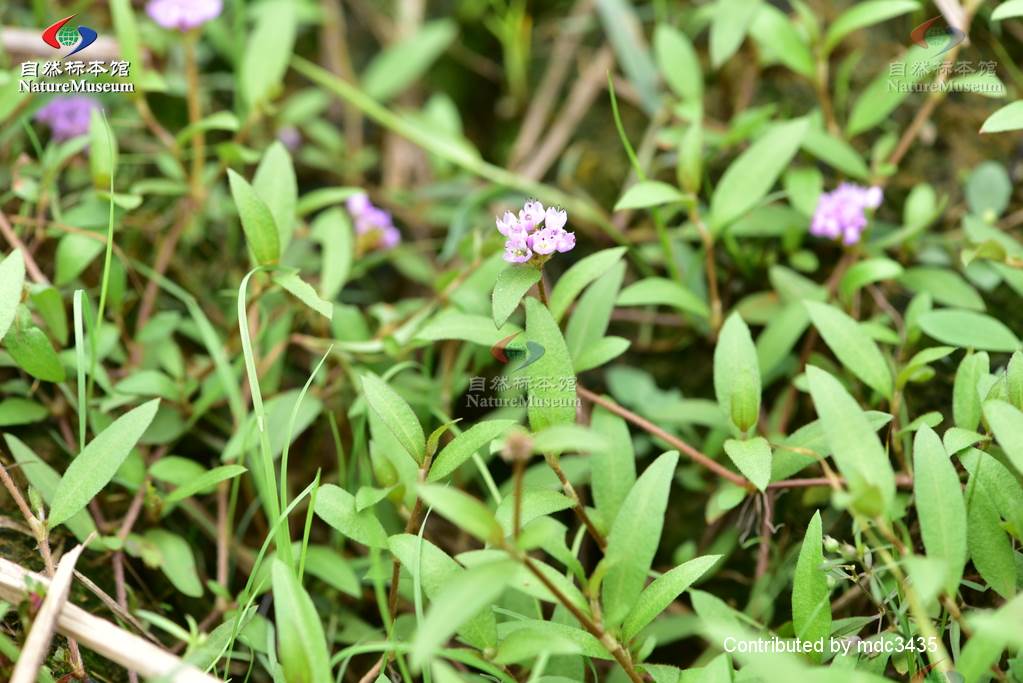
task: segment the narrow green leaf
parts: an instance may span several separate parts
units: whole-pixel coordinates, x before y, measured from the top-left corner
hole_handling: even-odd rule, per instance
[[[930,427],[925,426],[916,432],[913,451],[914,473],[914,499],[921,528],[921,534],[927,556],[943,561],[947,569],[945,589],[948,595],[955,597],[967,558],[967,514],[959,478],[940,440]]]
[[[996,21],[1023,16],[1023,0],[1007,0],[996,6],[991,15],[991,20]]]
[[[820,512],[816,511],[811,519],[803,539],[793,579],[792,603],[793,629],[796,637],[805,642],[812,642],[818,639],[827,639],[830,634],[832,618],[827,579],[823,566],[822,527]],[[810,653],[810,657],[816,662],[820,663],[821,653]]]
[[[1009,599],[1015,595],[1017,581],[1015,560],[1011,541],[1001,525],[1001,519],[994,502],[995,498],[984,481],[982,473],[987,464],[985,460],[987,455],[980,457],[968,483],[967,494],[968,525],[967,538],[969,551],[974,565],[982,577],[994,591],[1004,598]]]
[[[1016,472],[1018,476],[1023,476],[1023,413],[1012,405],[1000,400],[990,400],[983,403],[983,414],[995,437],[1005,453]]]
[[[321,297],[329,301],[334,300],[348,279],[354,256],[354,247],[353,230],[347,214],[339,208],[335,207],[321,213],[313,221],[310,227],[311,236],[320,243],[322,252],[319,293]]]
[[[877,24],[913,11],[919,8],[918,3],[913,0],[870,0],[856,4],[842,14],[829,28],[825,36],[824,47],[829,53],[843,38],[856,30]]]
[[[821,303],[807,301],[805,305],[814,324],[829,347],[847,369],[863,382],[886,397],[891,397],[893,390],[892,374],[887,362],[874,341],[855,320],[835,307]]]
[[[363,73],[361,80],[365,92],[374,99],[384,102],[399,94],[426,73],[457,36],[457,25],[452,19],[438,19],[425,24],[414,34],[389,46],[374,57]]]
[[[381,548],[387,547],[387,534],[383,527],[371,510],[357,511],[355,497],[346,490],[332,484],[325,484],[318,489],[314,508],[315,514],[341,533],[367,546]]]
[[[553,425],[574,423],[576,418],[576,407],[578,400],[575,389],[575,376],[567,346],[557,324],[546,307],[538,300],[531,297],[526,299],[526,328],[527,344],[536,345],[543,350],[543,355],[525,368],[529,384],[529,402],[527,413],[531,429],[535,432]]]
[[[272,213],[265,203],[258,197],[250,184],[243,178],[232,170],[228,169],[229,184],[248,244],[257,263],[261,265],[276,263],[280,257],[280,245],[279,234]]]
[[[699,101],[703,93],[703,76],[699,59],[688,37],[676,28],[662,23],[655,28],[653,43],[655,59],[662,76],[671,89],[684,100]]]
[[[488,420],[479,422],[457,436],[441,450],[435,459],[430,469],[428,480],[432,482],[437,481],[449,475],[481,448],[502,435],[516,422],[512,420]]]
[[[982,125],[979,133],[995,133],[1023,129],[1023,101],[1016,101],[1005,106],[997,110],[986,119]]]
[[[311,598],[293,572],[284,562],[275,558],[272,562],[272,587],[274,599],[279,658],[285,679],[290,683],[319,683],[332,680],[329,649],[320,618]]]
[[[501,271],[494,286],[492,297],[492,313],[495,326],[499,327],[503,326],[530,288],[541,279],[541,271],[534,267],[527,265],[520,266],[512,265]]]
[[[962,310],[942,309],[928,312],[920,316],[919,323],[925,333],[941,342],[956,346],[996,352],[1012,352],[1020,348],[1020,341],[1013,332],[998,319],[977,312]]]
[[[761,382],[758,356],[748,328],[738,313],[732,313],[722,326],[714,353],[714,387],[718,402],[723,412],[742,433],[756,425],[759,417],[761,394]]]
[[[760,52],[783,64],[793,71],[807,78],[812,78],[815,70],[814,58],[807,40],[797,28],[795,24],[784,12],[769,4],[762,4],[750,27],[749,32],[756,41]]]
[[[711,65],[716,69],[726,62],[739,48],[746,36],[748,30],[761,6],[761,0],[717,0],[711,22],[709,43],[710,47]]]
[[[566,328],[565,335],[566,344],[576,366],[583,354],[601,342],[609,326],[614,307],[626,270],[626,264],[619,262],[605,275],[590,285],[578,302]]]
[[[412,645],[412,663],[414,668],[421,668],[451,636],[477,614],[494,604],[518,573],[519,565],[511,560],[499,560],[473,567],[452,578],[434,597],[424,619],[417,629]]]
[[[742,474],[748,479],[761,491],[765,490],[770,480],[772,460],[772,452],[769,442],[762,437],[756,437],[743,441],[729,438],[724,444],[724,449],[726,453]]]
[[[890,259],[881,257],[866,259],[855,264],[848,269],[842,277],[839,283],[839,292],[846,301],[854,293],[867,285],[880,281],[898,278],[904,271],[900,264]]]
[[[983,311],[985,307],[984,302],[979,293],[959,274],[946,268],[932,267],[915,267],[907,270],[898,278],[899,282],[915,293],[924,292],[929,293],[935,302],[952,307],[977,311]]]
[[[630,209],[641,209],[659,206],[666,204],[687,203],[694,201],[693,197],[680,192],[676,187],[660,181],[641,181],[628,188],[615,205],[614,210],[619,211]]]
[[[296,270],[284,270],[273,273],[274,281],[308,307],[331,321],[333,314],[333,304],[321,298],[313,287],[303,280]]]
[[[3,339],[14,320],[17,308],[22,296],[25,272],[24,260],[20,250],[15,249],[0,262],[0,339]]]
[[[54,528],[82,510],[110,481],[153,420],[160,405],[160,399],[154,399],[126,413],[118,418],[90,442],[72,462],[63,475],[54,495],[48,523],[49,528]]]
[[[608,535],[605,556],[609,568],[602,584],[605,625],[612,629],[621,623],[632,609],[643,590],[646,575],[649,570],[659,544],[672,480],[679,456],[676,450],[660,455],[640,476],[624,501]]]
[[[591,454],[591,486],[595,505],[609,525],[614,523],[622,504],[636,480],[635,455],[630,432],[627,424],[622,418],[600,406],[595,406],[591,415],[591,429],[607,438],[611,445],[605,449],[598,449]]]
[[[3,339],[3,343],[14,362],[23,370],[30,375],[44,381],[53,382],[63,382],[66,376],[65,370],[47,335],[35,325],[26,327],[10,329]]]
[[[12,455],[31,485],[39,492],[45,502],[52,507],[55,496],[60,483],[60,475],[47,463],[41,459],[25,444],[12,434],[5,434],[4,437]],[[92,518],[87,510],[82,509],[63,522],[66,527],[83,543],[97,529]]]
[[[703,317],[709,316],[709,310],[706,303],[689,290],[676,282],[665,278],[655,277],[649,277],[634,283],[624,288],[618,296],[617,305],[622,306],[663,305],[671,306],[681,311]]]
[[[294,168],[290,154],[281,141],[276,141],[268,147],[261,160],[253,177],[252,186],[257,196],[266,204],[272,215],[278,231],[278,240],[282,251],[287,247],[294,232],[298,189]]]
[[[575,263],[559,277],[550,294],[549,301],[549,307],[552,315],[556,321],[560,321],[571,304],[587,285],[601,277],[620,261],[626,250],[626,247],[616,247],[596,252],[581,259]]]
[[[228,481],[248,471],[244,466],[236,465],[226,465],[214,468],[193,479],[184,482],[164,497],[165,514],[169,511],[170,507],[183,500],[213,487],[222,481]]]
[[[758,204],[765,196],[794,157],[800,146],[808,128],[808,120],[800,119],[775,126],[755,142],[730,165],[718,183],[712,196],[710,208],[710,223],[713,230],[717,232]]]
[[[199,577],[191,545],[182,537],[160,528],[155,528],[147,531],[143,537],[146,541],[154,546],[159,554],[159,568],[177,590],[188,597],[199,598],[203,596],[203,586]]]
[[[504,533],[493,512],[477,499],[457,489],[438,484],[421,484],[418,488],[419,496],[437,512],[459,527],[485,542],[492,542],[501,539]]]
[[[893,469],[881,442],[857,403],[845,390],[837,379],[828,373],[812,365],[807,365],[806,375],[811,395],[835,461],[847,479],[855,508],[868,516],[885,515],[895,495],[895,481]]]
[[[982,414],[982,404],[979,387],[982,379],[987,377],[989,372],[989,355],[985,352],[967,354],[962,360],[956,372],[953,389],[953,415],[956,426],[969,430],[976,430],[979,426]]]
[[[424,433],[417,417],[407,402],[384,381],[372,373],[367,373],[362,376],[363,392],[370,407],[380,418],[410,456],[418,463],[422,463],[425,456],[426,441]]]
[[[632,639],[672,603],[680,594],[701,577],[720,559],[721,555],[710,555],[696,558],[677,566],[651,583],[641,594],[625,620],[622,629],[626,640]]]
[[[260,4],[255,27],[249,34],[238,70],[240,92],[249,109],[253,109],[265,101],[271,99],[280,91],[283,78],[290,58],[293,53],[298,20],[297,13],[298,6],[289,0],[271,0]]]
[[[118,151],[116,139],[108,124],[106,117],[100,109],[93,109],[90,114],[89,135],[90,142],[89,153],[89,160],[93,186],[97,189],[109,193],[111,181],[117,168],[118,158]]]

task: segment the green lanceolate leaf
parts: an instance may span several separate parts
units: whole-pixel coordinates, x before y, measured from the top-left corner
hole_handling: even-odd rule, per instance
[[[542,355],[522,370],[527,374],[529,385],[529,403],[527,412],[531,429],[536,432],[553,425],[575,423],[576,405],[575,376],[570,356],[564,339],[557,324],[546,307],[538,299],[526,298],[526,328],[527,348],[534,357],[542,350]]]
[[[624,501],[608,535],[605,556],[608,568],[602,587],[605,624],[612,628],[623,621],[642,592],[647,574],[659,545],[670,488],[678,458],[678,452],[672,451],[663,454],[642,473]]]
[[[914,475],[914,499],[921,528],[921,533],[927,556],[944,562],[946,569],[945,591],[950,595],[955,596],[967,557],[967,517],[963,494],[958,475],[937,435],[930,427],[925,426],[916,432],[913,449]]]
[[[0,262],[0,339],[3,339],[14,320],[18,304],[21,299],[25,273],[24,259],[20,250],[15,249]]]
[[[528,265],[518,266],[514,265],[502,270],[493,289],[492,302],[492,313],[495,326],[499,327],[503,326],[530,288],[541,279],[541,270]]]
[[[276,141],[268,147],[253,177],[252,187],[258,197],[266,204],[272,215],[278,231],[278,238],[282,252],[290,242],[294,230],[298,190],[294,167],[288,151],[280,141]]]
[[[514,424],[515,420],[491,420],[479,422],[457,436],[441,450],[434,460],[428,476],[428,481],[437,481],[449,475],[481,448],[502,435]]]
[[[895,488],[894,472],[879,438],[856,402],[832,375],[812,365],[807,365],[806,375],[811,395],[826,436],[827,443],[839,468],[847,478],[855,509],[871,517],[885,514],[894,498]]]
[[[3,344],[13,360],[20,368],[30,375],[44,381],[53,382],[63,382],[66,376],[65,370],[51,343],[44,332],[33,324],[22,328],[15,326],[11,328],[3,339]]]
[[[197,599],[203,595],[203,586],[200,580],[191,546],[187,540],[164,529],[149,529],[142,538],[154,546],[159,556],[159,567],[175,588],[184,595]]]
[[[92,440],[72,462],[62,477],[53,497],[48,526],[53,528],[69,519],[80,511],[108,484],[155,417],[160,403],[160,399],[154,399],[122,415]]]
[[[966,310],[941,309],[928,312],[920,316],[919,324],[926,334],[943,343],[966,348],[996,352],[1012,352],[1020,348],[1020,341],[1013,332],[1000,321],[984,314]]]
[[[856,4],[839,16],[829,28],[825,37],[825,50],[830,51],[846,36],[856,30],[880,23],[913,11],[919,8],[918,3],[913,0],[869,0]]]
[[[765,490],[770,480],[771,472],[772,454],[771,447],[768,441],[762,437],[755,437],[748,440],[729,439],[724,444],[724,450],[742,474],[747,478],[761,491]]]
[[[891,397],[893,389],[891,372],[887,362],[876,344],[857,322],[840,310],[826,304],[809,301],[805,303],[811,319],[825,341],[846,368],[866,384],[886,397]]]
[[[813,641],[819,638],[827,639],[830,633],[832,618],[827,577],[823,566],[824,562],[822,544],[822,521],[818,510],[810,520],[800,551],[793,580],[792,604],[793,628],[796,637],[803,641]],[[811,653],[812,658],[819,662],[821,657],[819,653]]]
[[[332,680],[329,650],[320,618],[310,597],[291,569],[283,562],[275,558],[272,562],[271,575],[275,609],[278,652],[282,669],[288,683],[316,683]]]
[[[701,99],[703,91],[703,77],[699,60],[690,40],[684,33],[667,24],[658,24],[655,30],[653,42],[655,59],[664,80],[673,91],[684,100],[697,101]]]
[[[676,187],[660,181],[641,181],[630,187],[622,196],[615,205],[614,210],[619,211],[630,209],[642,209],[654,207],[666,204],[689,203],[693,201],[693,197],[682,193]]]
[[[571,304],[587,285],[601,277],[620,261],[626,250],[626,247],[616,247],[597,252],[581,259],[575,263],[559,277],[551,292],[549,299],[549,308],[555,320],[560,321]]]
[[[714,385],[719,405],[724,413],[742,433],[756,425],[759,415],[761,395],[761,380],[757,352],[748,328],[738,313],[732,313],[725,322],[720,331],[714,354]]]
[[[999,400],[988,400],[983,405],[983,414],[999,444],[1002,448],[1018,476],[1023,476],[1023,412],[1006,402]]]
[[[738,50],[746,36],[748,30],[761,6],[761,0],[716,0],[711,25],[709,42],[712,67],[716,69],[726,62]]]
[[[717,232],[758,204],[772,187],[798,150],[808,127],[807,120],[796,120],[776,126],[760,138],[737,158],[728,168],[717,185],[711,200],[710,215],[711,228]]]
[[[281,248],[279,234],[273,215],[263,200],[259,198],[249,183],[229,168],[228,175],[232,194],[248,244],[257,264],[266,265],[275,263],[280,259]]]
[[[624,288],[618,296],[617,305],[622,306],[661,305],[671,306],[683,312],[706,318],[710,313],[706,303],[689,290],[676,282],[665,278],[651,277],[636,282]]]
[[[671,604],[680,594],[701,577],[720,559],[721,555],[710,555],[696,558],[677,566],[654,581],[644,590],[624,621],[622,629],[626,639],[633,638]]]
[[[395,43],[375,56],[363,73],[362,84],[367,94],[380,101],[386,101],[399,94],[425,73],[456,37],[458,32],[456,23],[449,19],[441,19],[427,23],[411,36]]]
[[[315,514],[328,524],[346,536],[365,545],[372,547],[383,548],[387,546],[387,534],[380,522],[374,515],[372,510],[357,510],[355,497],[345,489],[332,484],[325,484],[318,489],[314,508]]]
[[[519,572],[520,568],[516,562],[509,560],[498,560],[470,568],[454,577],[434,597],[424,619],[417,630],[412,645],[412,662],[414,667],[420,667],[457,631],[481,611],[490,609]]]
[[[293,53],[298,20],[298,7],[289,0],[273,0],[262,4],[255,27],[248,35],[238,72],[240,92],[247,106],[251,109],[272,98],[281,90],[281,83],[288,66],[289,58]]]
[[[1023,101],[1016,101],[1005,106],[996,111],[987,118],[982,125],[979,133],[995,133],[1023,129]]]
[[[370,372],[362,376],[363,389],[367,402],[372,410],[377,414],[408,454],[418,463],[422,463],[425,456],[426,442],[424,433],[416,415],[407,402],[384,381]]]
[[[953,415],[956,426],[969,430],[976,430],[980,422],[982,414],[982,404],[979,387],[981,379],[988,376],[989,370],[989,357],[986,352],[967,354],[960,363],[956,373],[953,389]]]
[[[595,406],[591,415],[591,427],[593,431],[605,437],[609,443],[609,448],[594,450],[590,456],[592,462],[591,475],[591,484],[595,506],[603,515],[608,524],[613,524],[624,501],[636,480],[635,455],[630,432],[625,420],[600,406]]]
[[[494,542],[502,537],[503,531],[493,512],[477,499],[457,489],[438,484],[423,484],[418,487],[420,497],[438,513],[456,525],[485,542]]]
[[[982,454],[967,485],[968,530],[967,538],[970,557],[981,576],[994,591],[1007,600],[1016,593],[1016,568],[1011,540],[1002,527],[994,496],[984,480],[983,469],[990,465],[984,461],[989,456]]]

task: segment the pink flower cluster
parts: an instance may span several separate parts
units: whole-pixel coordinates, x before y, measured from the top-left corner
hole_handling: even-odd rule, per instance
[[[545,209],[539,201],[528,200],[517,216],[508,210],[496,220],[497,230],[506,237],[504,260],[510,263],[526,263],[536,256],[541,264],[555,252],[567,252],[575,248],[575,233],[564,230],[567,220],[567,214],[565,210],[552,207]]]
[[[881,187],[866,187],[850,183],[841,183],[834,191],[821,195],[811,223],[810,233],[816,236],[832,239],[841,239],[845,245],[857,244],[868,222],[865,211],[879,207],[883,199]]]
[[[373,205],[365,193],[359,193],[349,197],[346,201],[346,208],[354,220],[356,233],[366,249],[377,249],[386,250],[397,246],[401,240],[401,235],[399,231],[393,224],[390,213]]]

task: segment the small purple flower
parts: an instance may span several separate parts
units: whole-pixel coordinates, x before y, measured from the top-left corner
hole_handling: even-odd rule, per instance
[[[504,260],[510,263],[524,263],[530,260],[533,254],[529,247],[525,237],[517,236],[506,241],[505,248]]]
[[[570,251],[574,248],[576,243],[575,233],[562,230],[558,234],[557,249],[558,252],[563,253]]]
[[[562,230],[567,222],[567,213],[564,209],[560,209],[553,207],[548,207],[546,211],[544,224],[547,229]]]
[[[511,211],[506,211],[503,216],[496,218],[496,225],[500,233],[506,237],[510,237],[522,231],[521,225],[515,215]]]
[[[557,232],[548,228],[544,228],[529,236],[528,242],[535,253],[542,255],[548,255],[556,251],[559,239],[559,236]]]
[[[536,200],[528,200],[519,214],[520,221],[524,223],[527,222],[531,223],[535,226],[539,225],[545,218],[544,208],[540,202]]]
[[[366,249],[375,249],[388,250],[398,245],[401,240],[401,232],[394,226],[390,213],[373,205],[366,194],[362,192],[349,196],[346,202],[346,207],[355,224],[355,231],[359,238],[360,243]]]
[[[868,223],[864,210],[878,208],[883,200],[883,194],[880,187],[866,187],[850,183],[841,183],[834,191],[821,195],[811,223],[810,233],[816,236],[831,239],[841,239],[846,246],[857,243]]]
[[[277,135],[277,139],[290,151],[295,151],[302,144],[302,138],[301,134],[297,128],[293,126],[285,126],[278,130]]]
[[[185,32],[198,27],[205,23],[218,17],[222,10],[222,0],[150,0],[146,6],[146,12],[155,22],[164,28]]]
[[[86,97],[58,97],[51,100],[43,107],[36,112],[35,119],[45,124],[50,128],[54,140],[63,141],[86,134],[89,129],[92,111],[100,109],[100,105],[93,99]]]

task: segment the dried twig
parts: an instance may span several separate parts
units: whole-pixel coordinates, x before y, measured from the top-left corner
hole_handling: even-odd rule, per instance
[[[44,600],[36,615],[29,633],[23,646],[13,673],[10,683],[34,683],[48,652],[57,623],[57,619],[68,599],[76,562],[84,549],[84,545],[79,545],[63,556],[59,563]]]
[[[145,677],[161,678],[169,683],[218,683],[218,679],[203,672],[179,658],[106,620],[94,616],[70,603],[63,603],[57,618],[56,630],[68,637],[77,639],[80,643],[113,662],[118,664]],[[13,603],[22,601],[29,592],[29,580],[49,587],[51,581],[44,576],[26,570],[16,563],[0,558],[0,599]]]

